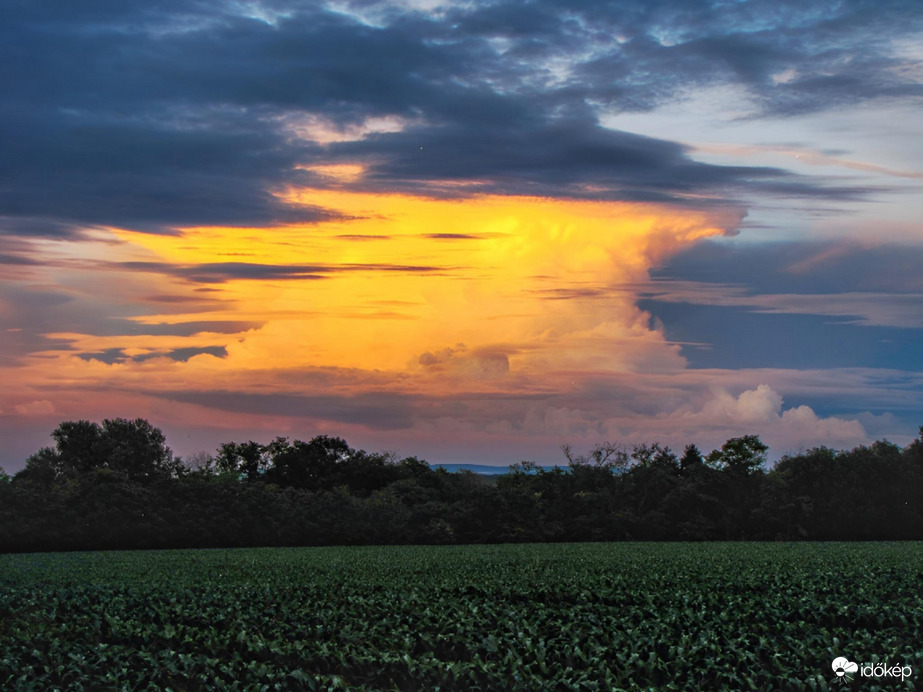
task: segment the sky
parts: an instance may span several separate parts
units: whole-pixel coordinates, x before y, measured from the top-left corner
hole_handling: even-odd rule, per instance
[[[844,449],[884,438],[907,445],[923,422],[923,13],[918,0],[714,0],[278,1],[216,0],[4,0],[0,13],[0,465],[14,473],[63,420],[142,417],[163,430],[177,455],[214,451],[220,442],[338,435],[359,448],[446,463],[563,463],[562,444],[581,451],[601,442],[717,448],[730,437],[758,433],[776,458],[821,445]]]

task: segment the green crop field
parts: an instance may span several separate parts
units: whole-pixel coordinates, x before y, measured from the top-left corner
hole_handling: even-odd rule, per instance
[[[874,544],[675,544],[623,543],[216,550],[0,555],[0,690],[537,690],[882,690],[911,689],[923,672],[923,545],[916,543]],[[830,662],[841,656],[861,666],[850,682],[835,675]]]

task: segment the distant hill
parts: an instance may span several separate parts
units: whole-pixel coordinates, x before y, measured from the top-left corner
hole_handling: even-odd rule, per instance
[[[502,475],[509,472],[509,466],[501,466],[477,464],[466,464],[462,463],[456,464],[434,463],[430,466],[435,469],[442,468],[451,473],[463,470],[469,471],[483,475]],[[555,468],[554,464],[546,466],[539,466],[544,470],[549,471]]]

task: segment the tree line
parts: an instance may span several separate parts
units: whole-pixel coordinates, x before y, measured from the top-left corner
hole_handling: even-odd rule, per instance
[[[581,455],[564,446],[565,464],[549,469],[521,461],[497,477],[433,468],[424,460],[354,449],[341,438],[321,435],[305,442],[280,437],[265,445],[252,441],[223,443],[214,454],[197,454],[186,460],[173,455],[161,431],[145,420],[63,421],[52,434],[54,445],[30,455],[23,470],[12,476],[0,472],[0,551],[414,543],[659,540],[923,540],[923,436],[903,448],[884,440],[843,452],[821,447],[785,457],[767,469],[767,446],[754,434],[733,438],[705,456],[692,444],[679,455],[659,443],[626,447],[604,443]]]

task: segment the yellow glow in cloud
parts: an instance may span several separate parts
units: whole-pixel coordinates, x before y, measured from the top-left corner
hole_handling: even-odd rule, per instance
[[[263,228],[188,228],[175,237],[115,230],[92,245],[51,244],[47,252],[52,261],[33,271],[32,281],[65,293],[92,318],[83,332],[70,320],[66,332],[45,334],[49,350],[31,354],[23,364],[0,370],[6,386],[0,394],[0,409],[22,416],[38,414],[37,401],[49,401],[60,419],[137,415],[182,426],[265,430],[267,436],[334,430],[351,438],[358,431],[403,430],[418,439],[465,448],[492,440],[557,446],[559,437],[603,435],[624,426],[610,399],[586,394],[614,381],[630,389],[652,379],[668,382],[686,366],[677,345],[669,343],[635,302],[652,267],[686,245],[736,226],[740,215],[730,211],[689,211],[667,206],[500,196],[446,200],[325,190],[302,190],[290,192],[286,201],[330,209],[340,218],[312,225]]]
[[[504,197],[444,200],[323,190],[291,191],[287,201],[332,209],[349,218],[316,225],[261,229],[189,228],[181,238],[121,232],[120,238],[140,246],[163,262],[184,266],[228,262],[286,266],[310,274],[311,278],[230,279],[209,286],[226,308],[209,314],[149,316],[146,322],[218,319],[265,321],[264,327],[228,344],[226,360],[202,358],[196,368],[250,370],[324,367],[405,373],[407,389],[436,388],[503,389],[506,375],[553,376],[562,369],[661,370],[681,364],[675,348],[667,345],[635,305],[633,290],[653,265],[677,249],[700,238],[724,232],[738,217],[623,203]]]

